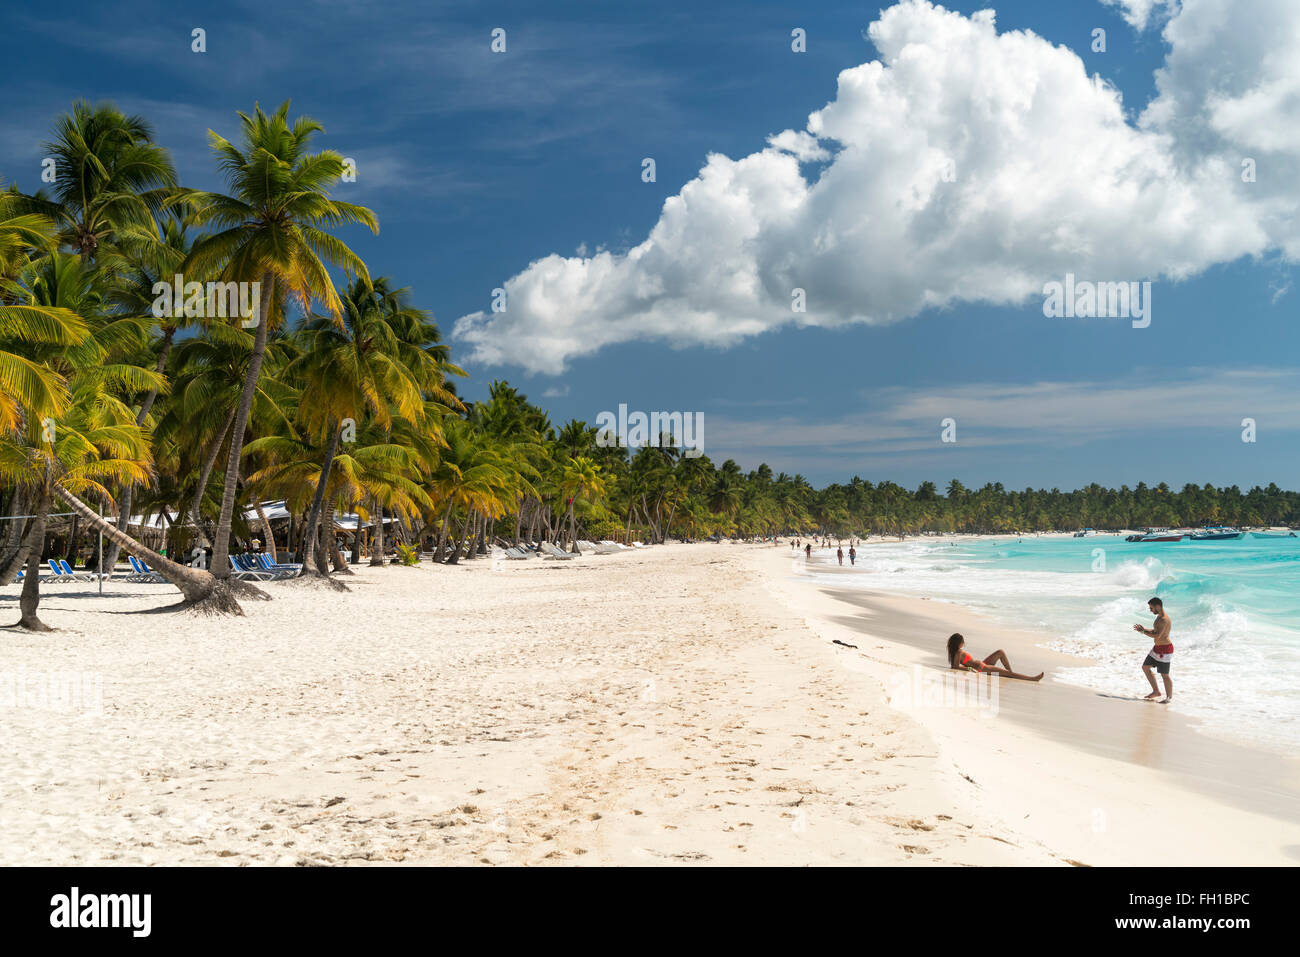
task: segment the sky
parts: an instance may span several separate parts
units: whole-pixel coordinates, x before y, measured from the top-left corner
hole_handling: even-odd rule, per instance
[[[76,10],[6,3],[8,67],[0,131],[0,180],[36,190],[50,127],[75,99],[106,100],[149,119],[189,187],[222,188],[206,133],[237,134],[236,111],[285,101],[326,128],[318,143],[356,161],[357,179],[336,194],[374,209],[382,231],[341,231],[374,275],[388,275],[435,315],[468,377],[461,394],[482,399],[491,380],[508,379],[561,423],[619,409],[700,412],[709,458],[805,475],[817,485],[850,479],[1075,488],[1094,482],[1296,486],[1300,425],[1296,268],[1300,247],[1300,4],[1287,0],[1130,0],[983,4],[734,2],[692,3],[231,3],[123,3]],[[1070,275],[1091,282],[1149,282],[1150,319],[1044,315],[1045,285]],[[193,52],[193,30],[204,30],[205,52]],[[504,30],[505,51],[493,52],[493,31]]]

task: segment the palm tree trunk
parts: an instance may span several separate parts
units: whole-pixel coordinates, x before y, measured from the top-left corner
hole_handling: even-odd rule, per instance
[[[37,613],[40,600],[39,585],[45,530],[52,501],[48,491],[43,491],[38,501],[35,516],[26,537],[28,552],[24,579],[20,597],[20,619],[16,626],[37,632],[47,632],[53,630],[39,620]]]
[[[351,564],[359,564],[361,560],[362,531],[360,514],[357,511],[359,503],[353,502],[350,507],[354,513],[357,513],[357,526],[354,533]]]
[[[236,593],[243,596],[270,599],[265,593],[246,582],[231,581],[223,582],[207,571],[182,565],[167,558],[147,547],[124,533],[113,524],[97,515],[91,508],[62,486],[56,485],[54,490],[56,495],[93,528],[113,540],[123,549],[144,561],[178,589],[184,597],[183,607],[191,607],[210,613],[244,614],[236,599]]]
[[[433,562],[440,563],[444,561],[446,556],[446,545],[448,526],[452,505],[449,501],[444,511],[441,523],[436,549],[433,556]]]
[[[78,553],[77,544],[80,533],[79,524],[79,517],[74,514],[69,535],[69,539],[64,551],[63,559],[69,562],[70,566],[76,568]]]
[[[475,549],[476,538],[481,518],[477,510],[472,510],[469,515],[465,532],[461,542],[464,549],[462,557],[466,560],[472,560],[476,558]]]
[[[460,534],[456,536],[455,546],[450,556],[446,564],[455,565],[459,563],[465,542],[467,529],[469,528],[474,512],[471,510],[467,515],[464,524],[462,525]]]
[[[257,328],[231,436],[224,480],[223,497],[216,530],[213,559],[214,575],[222,581],[230,578],[229,547],[244,439],[265,356],[270,320],[270,312],[275,282],[275,275],[269,271],[263,274]]]
[[[311,574],[328,575],[328,567],[318,565],[315,556],[317,539],[325,494],[341,434],[341,424],[331,419],[329,430],[330,436],[320,474],[307,521],[308,539],[304,554],[304,562],[300,572],[300,576]],[[328,534],[333,537],[332,520]]]
[[[255,506],[259,521],[263,528],[265,539],[264,545],[267,547],[272,563],[278,563],[278,552],[271,524],[260,502],[258,502]]]
[[[370,564],[373,567],[377,566],[381,567],[385,565],[384,546],[383,508],[376,499],[375,507],[372,511],[372,516],[375,520],[375,533]]]
[[[334,502],[330,501],[326,509],[324,520],[324,524],[327,530],[325,538],[333,571],[340,574],[351,575],[355,574],[350,568],[338,544],[337,537],[334,531],[336,508]]]
[[[26,539],[24,533],[29,520],[16,517],[24,514],[29,500],[24,486],[18,486],[15,491],[11,501],[10,518],[6,525],[5,543],[0,548],[0,585],[10,584],[26,560],[27,553],[22,546]]]
[[[471,530],[468,552],[466,556],[467,559],[477,559],[482,539],[483,532],[486,522],[485,516],[476,513],[474,521]]]
[[[201,503],[217,459],[220,449],[231,429],[237,410],[232,408],[229,412],[222,428],[214,437],[205,454],[196,488],[186,515],[187,522],[195,531],[196,544],[204,548],[213,547],[203,528],[201,512]]]

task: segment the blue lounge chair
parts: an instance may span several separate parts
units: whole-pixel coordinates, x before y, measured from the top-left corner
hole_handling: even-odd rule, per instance
[[[242,567],[236,556],[231,555],[229,558],[232,576],[238,580],[243,580],[268,581],[279,577],[272,573],[260,570],[255,571],[245,567]]]
[[[53,559],[49,559],[46,563],[52,573],[42,579],[46,582],[74,582],[78,580],[74,574],[66,573],[61,569],[57,560]]]
[[[161,583],[165,581],[163,577],[148,567],[143,561],[132,555],[128,555],[128,559],[135,573],[127,578],[128,581],[139,583]]]
[[[274,572],[282,572],[289,573],[286,577],[296,574],[301,570],[302,565],[293,563],[277,563],[272,561],[270,557],[264,553],[260,553],[254,557],[264,570]]]
[[[58,559],[57,563],[64,575],[72,576],[76,580],[86,582],[91,582],[95,581],[97,576],[93,573],[88,572],[76,573],[66,560]]]

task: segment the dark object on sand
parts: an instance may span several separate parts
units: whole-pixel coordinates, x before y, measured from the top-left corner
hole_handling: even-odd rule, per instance
[[[846,643],[835,639],[833,643],[849,648],[857,650],[858,646]]]

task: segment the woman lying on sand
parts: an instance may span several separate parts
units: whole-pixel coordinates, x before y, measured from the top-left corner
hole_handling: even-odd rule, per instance
[[[964,651],[964,637],[959,633],[953,633],[948,640],[947,646],[950,665],[953,670],[968,670],[1001,675],[1006,677],[1030,681],[1040,681],[1045,673],[1040,673],[1035,677],[1012,672],[1009,660],[1003,650],[995,651],[981,662],[974,660],[970,654]]]

